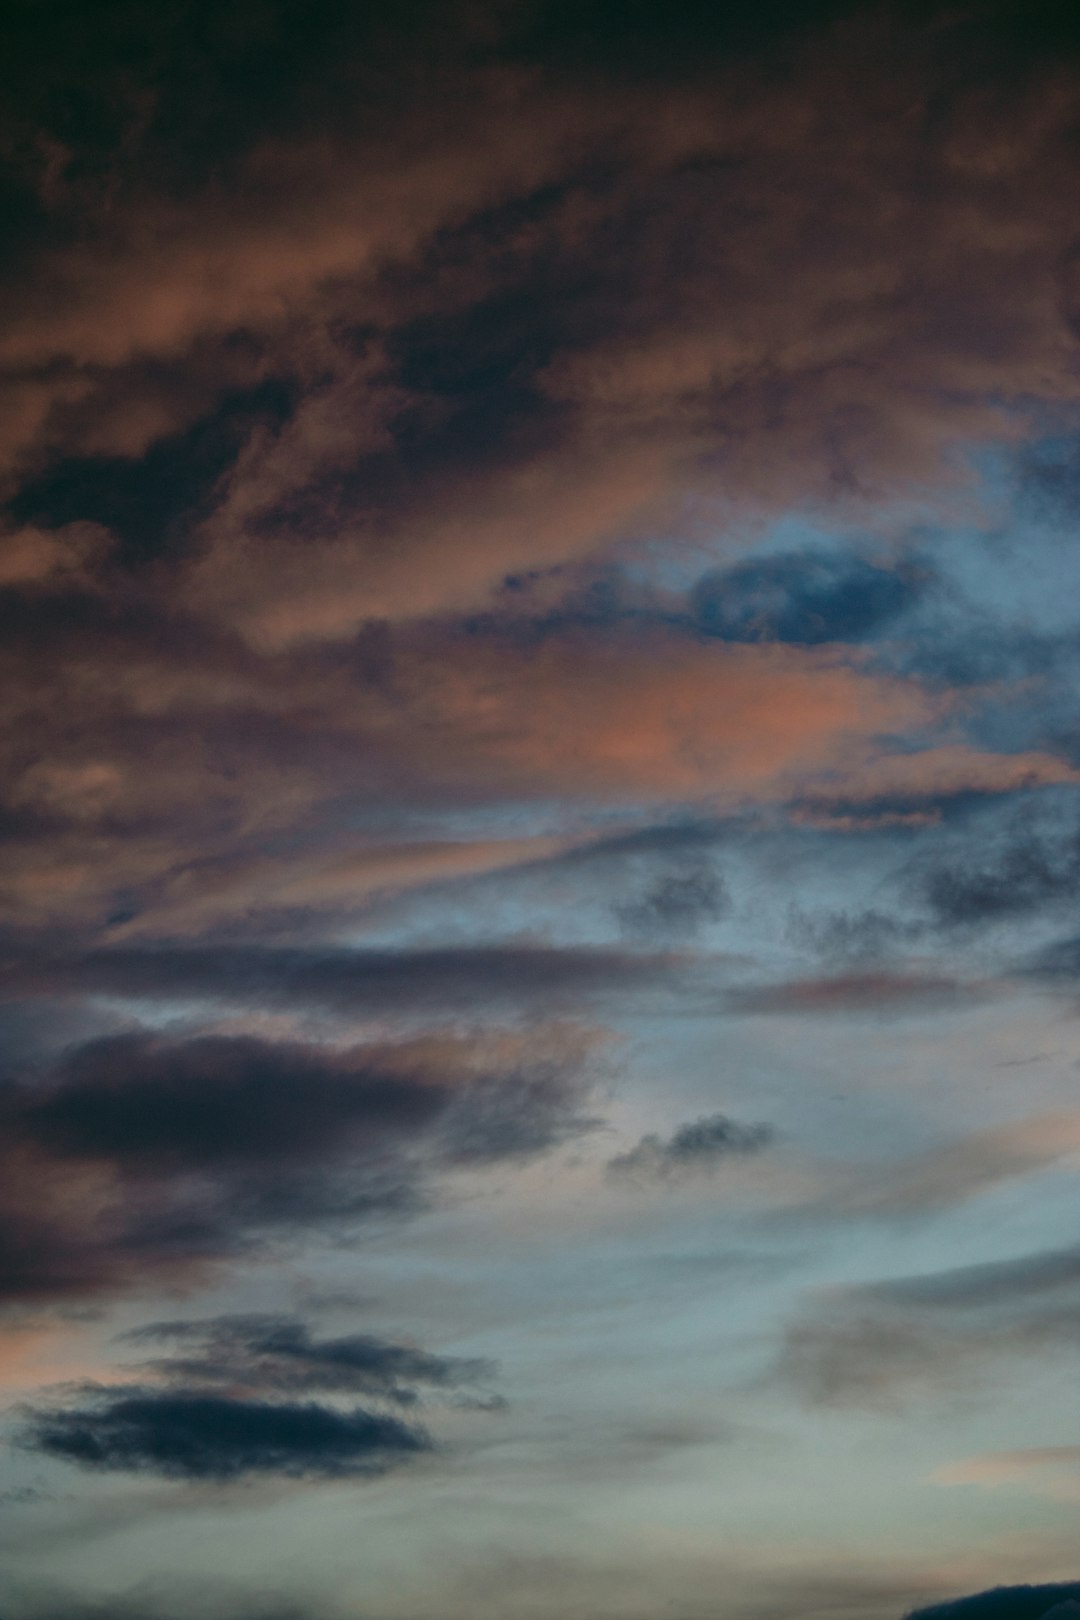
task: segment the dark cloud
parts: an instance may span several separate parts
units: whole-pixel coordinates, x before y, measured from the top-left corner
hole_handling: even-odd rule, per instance
[[[376,1396],[399,1405],[414,1405],[421,1397],[421,1390],[451,1391],[491,1379],[493,1364],[476,1358],[443,1357],[410,1345],[399,1344],[362,1334],[314,1340],[307,1325],[296,1318],[265,1316],[225,1317],[205,1321],[151,1323],[125,1336],[134,1343],[163,1340],[177,1344],[177,1353],[145,1363],[146,1370],[173,1383],[220,1386],[266,1394],[349,1393]]]
[[[227,1481],[254,1474],[331,1478],[379,1474],[434,1444],[424,1429],[385,1410],[418,1405],[422,1392],[438,1392],[460,1404],[492,1410],[504,1403],[489,1395],[463,1396],[457,1392],[492,1375],[490,1362],[439,1356],[415,1347],[360,1334],[317,1340],[299,1318],[250,1315],[149,1324],[124,1336],[130,1342],[172,1341],[179,1352],[128,1368],[128,1383],[75,1386],[59,1403],[31,1408],[20,1436],[24,1446],[91,1469],[157,1473],[168,1478]],[[374,1408],[351,1408],[294,1398],[317,1393],[335,1396],[363,1394],[377,1402]]]
[[[0,1091],[4,1170],[0,1199],[0,1297],[13,1300],[98,1292],[157,1276],[168,1277],[242,1251],[258,1241],[313,1229],[346,1231],[364,1219],[414,1210],[428,1199],[435,1177],[455,1168],[526,1159],[558,1145],[594,1124],[582,1107],[589,1046],[577,1032],[428,1038],[388,1045],[337,1049],[235,1036],[173,1040],[141,1033],[109,1038],[73,1050],[50,1073]]]
[[[616,914],[625,931],[665,936],[682,937],[696,933],[707,923],[719,919],[730,909],[731,901],[727,887],[715,867],[704,861],[693,862],[685,860],[654,878],[639,896],[617,905]]]
[[[1080,1581],[1038,1585],[1002,1586],[969,1596],[954,1599],[912,1611],[907,1620],[1043,1620],[1044,1616],[1054,1615],[1055,1620],[1066,1620],[1075,1613],[1080,1613]]]
[[[954,804],[952,813],[935,822],[920,818],[909,828],[883,825],[883,854],[886,867],[876,886],[885,903],[812,914],[793,906],[789,931],[793,939],[816,952],[851,962],[878,963],[874,970],[896,980],[899,976],[888,960],[918,945],[955,948],[958,940],[1005,925],[1049,923],[1070,907],[1080,884],[1080,850],[1071,795],[1051,795],[1039,803],[1022,793],[1018,804],[1009,796],[997,802]],[[1052,950],[1043,959],[1050,967]]]
[[[889,1410],[927,1401],[964,1398],[992,1371],[1041,1353],[1069,1351],[1080,1328],[1080,1249],[1067,1249],[832,1291],[788,1327],[780,1374],[813,1404]]]
[[[921,891],[938,924],[947,927],[974,927],[1070,903],[1080,885],[1080,836],[1071,828],[1048,834],[1030,827],[1014,828],[988,846],[958,851],[948,863],[928,865],[917,878]]]
[[[668,1139],[652,1134],[645,1135],[633,1149],[609,1160],[608,1171],[618,1176],[669,1179],[712,1173],[725,1161],[759,1152],[774,1140],[773,1128],[764,1124],[741,1124],[722,1114],[715,1114],[682,1124]]]
[[[675,21],[663,7],[405,5],[398,15],[350,19],[334,6],[244,8],[233,28],[203,26],[198,7],[173,2],[162,24],[74,15],[61,52],[24,20],[8,39],[18,254],[10,288],[14,329],[0,352],[10,393],[13,479],[22,510],[46,522],[118,510],[107,484],[128,460],[131,488],[174,486],[176,525],[121,498],[118,527],[138,527],[137,547],[186,556],[192,526],[201,528],[204,606],[276,636],[303,622],[320,633],[379,615],[485,603],[504,578],[590,557],[685,510],[685,494],[839,506],[945,477],[948,446],[1006,432],[984,399],[1056,405],[1067,381],[1061,338],[1072,223],[1057,203],[1074,168],[1067,110],[1032,116],[1032,53],[1000,52],[1000,34],[944,7],[853,21],[856,6],[770,7],[768,27],[696,3]],[[819,620],[815,591],[842,628],[888,610],[886,586],[854,563],[849,585],[809,582],[806,624]],[[158,442],[176,447],[207,424],[207,460],[185,450],[156,484],[142,464]],[[257,402],[239,447],[214,426],[250,393]],[[640,71],[672,56],[684,71],[650,83],[647,129],[640,118]],[[955,68],[959,56],[994,86],[990,102],[969,95]],[[1019,215],[1030,235],[1005,238],[998,222]],[[1009,163],[979,166],[984,149],[1009,150]],[[813,554],[789,565],[813,573],[831,566]],[[260,569],[247,566],[250,536],[260,539]],[[203,479],[213,511],[188,497]]]
[[[375,1053],[342,1055],[315,1047],[279,1045],[249,1037],[211,1037],[173,1043],[143,1034],[128,1034],[90,1044],[73,1051],[46,1084],[6,1095],[10,1123],[23,1137],[56,1158],[113,1161],[128,1175],[152,1177],[181,1168],[212,1174],[217,1167],[290,1163],[321,1159],[342,1134],[376,1143],[401,1131],[426,1128],[448,1103],[443,1088],[379,1069]]]
[[[341,1478],[379,1475],[433,1445],[426,1432],[395,1417],[358,1408],[344,1411],[310,1402],[304,1404],[237,1399],[218,1394],[131,1388],[119,1394],[112,1390],[86,1391],[81,1405],[37,1411],[27,1425],[23,1442],[31,1448],[91,1470],[149,1473],[186,1481],[230,1481],[257,1474],[297,1478]]]
[[[880,567],[851,553],[822,551],[770,556],[704,575],[690,594],[695,623],[707,634],[738,642],[777,641],[808,645],[833,641],[859,642],[872,637],[916,601],[926,586],[926,575],[911,565]]]
[[[198,999],[240,1006],[273,1005],[299,1009],[307,1006],[347,1014],[442,1013],[534,1002],[572,1003],[586,996],[663,984],[681,966],[678,957],[620,949],[511,943],[503,946],[463,945],[429,949],[388,949],[328,946],[207,945],[136,948],[111,947],[79,954],[56,952],[11,962],[8,979],[25,993],[66,991],[176,1001]]]
[[[118,540],[116,561],[129,566],[160,556],[164,551],[180,552],[189,540],[201,503],[207,503],[214,487],[250,435],[289,414],[289,391],[283,381],[274,379],[222,398],[211,415],[199,419],[182,432],[156,440],[140,459],[104,455],[72,457],[24,484],[7,509],[15,525],[38,525],[50,531],[73,523],[99,524]],[[145,378],[144,385],[153,388],[152,378]]]

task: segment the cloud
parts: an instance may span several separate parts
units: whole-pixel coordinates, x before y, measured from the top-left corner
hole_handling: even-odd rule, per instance
[[[246,75],[222,40],[193,41],[182,65],[160,36],[121,71],[108,22],[73,29],[81,51],[11,78],[24,226],[3,342],[14,478],[74,458],[131,457],[214,416],[225,397],[272,382],[291,394],[287,411],[251,422],[229,467],[191,503],[183,581],[189,599],[263,641],[347,635],[364,620],[475,608],[508,573],[601,554],[648,534],[696,527],[686,512],[801,505],[873,513],[887,497],[962,481],[956,451],[981,437],[1009,441],[1071,394],[1069,304],[1071,108],[1048,69],[1001,71],[993,106],[958,83],[954,63],[987,48],[971,19],[948,13],[931,29],[897,18],[792,32],[781,76],[765,29],[748,55],[707,29],[684,77],[651,73],[644,120],[639,59],[631,73],[618,47],[638,26],[604,26],[607,51],[582,72],[567,25],[533,30],[505,15],[427,8],[417,28],[313,21],[301,60],[287,60],[279,12],[269,8],[257,71]],[[57,113],[88,99],[97,121]],[[320,117],[300,89],[319,83]]]
[[[811,551],[754,559],[701,576],[691,592],[691,606],[697,624],[708,634],[736,642],[786,642],[808,646],[836,641],[854,644],[872,637],[916,601],[927,583],[924,574],[910,565],[884,568],[851,553]]]
[[[618,919],[625,932],[680,937],[696,933],[702,926],[725,915],[731,907],[730,896],[721,876],[710,863],[685,859],[660,872],[636,898],[622,902],[615,908]]]
[[[915,879],[938,924],[947,927],[974,927],[1050,908],[1070,900],[1080,882],[1080,836],[1070,827],[1050,836],[1028,826],[1011,829],[988,848],[980,847],[978,851],[957,851],[949,863],[929,864]]]
[[[1080,1150],[1080,1114],[1074,1111],[1034,1116],[1000,1126],[977,1130],[912,1154],[855,1166],[824,1165],[818,1173],[818,1188],[800,1208],[801,1217],[813,1211],[829,1219],[843,1220],[851,1218],[897,1220],[928,1217],[992,1191],[1008,1181],[1041,1174],[1076,1157]]]
[[[1042,1620],[1053,1613],[1055,1620],[1065,1620],[1080,1608],[1080,1581],[1039,1585],[1003,1586],[970,1596],[951,1600],[913,1611],[907,1620]]]
[[[105,994],[132,999],[148,998],[173,1003],[196,999],[238,1007],[316,1008],[347,1015],[443,1014],[546,1002],[557,1005],[626,990],[668,986],[685,962],[676,953],[640,952],[616,948],[513,942],[500,945],[454,945],[411,949],[324,945],[205,944],[143,947],[119,946],[69,953],[43,953],[11,963],[10,981],[25,995],[67,993]]]
[[[1035,953],[1024,965],[1024,971],[1034,979],[1047,981],[1051,984],[1070,983],[1080,972],[1080,936],[1070,935],[1053,942]]]
[[[984,984],[962,982],[942,972],[909,972],[881,969],[873,971],[853,972],[737,988],[727,992],[728,1005],[735,1012],[757,1015],[808,1015],[863,1014],[878,1017],[886,1015],[920,1014],[935,1008],[947,1009],[983,999],[988,992]]]
[[[29,1408],[19,1437],[24,1446],[89,1469],[154,1473],[173,1479],[229,1481],[256,1474],[296,1478],[376,1476],[435,1445],[426,1430],[392,1411],[418,1406],[424,1392],[456,1396],[456,1402],[490,1410],[502,1404],[493,1396],[458,1396],[457,1392],[493,1375],[491,1362],[439,1356],[415,1346],[357,1334],[317,1340],[297,1317],[249,1315],[147,1324],[122,1336],[129,1343],[172,1341],[178,1353],[125,1368],[128,1381],[70,1386],[59,1402]],[[309,1394],[366,1396],[377,1404],[369,1409],[296,1399]]]
[[[11,927],[99,930],[112,940],[180,938],[207,932],[294,933],[356,918],[399,897],[549,861],[597,836],[597,820],[611,809],[638,816],[678,804],[712,816],[782,807],[802,822],[844,830],[934,818],[956,800],[1071,784],[1076,774],[1067,759],[1044,747],[1002,752],[956,739],[964,721],[949,692],[873,668],[857,646],[718,641],[661,614],[598,623],[514,619],[513,615],[369,627],[343,646],[260,653],[202,614],[124,586],[122,569],[93,591],[0,595],[4,665],[1,825],[9,846],[0,904]],[[521,833],[524,805],[533,809],[530,833]]]
[[[655,1134],[644,1135],[634,1148],[608,1161],[608,1172],[621,1176],[668,1180],[713,1173],[727,1160],[759,1152],[773,1141],[774,1133],[768,1124],[743,1125],[722,1114],[714,1114],[683,1124],[666,1140]]]
[[[11,1301],[106,1293],[146,1281],[178,1279],[275,1239],[315,1231],[347,1235],[360,1221],[412,1211],[426,1201],[437,1178],[451,1171],[530,1159],[567,1141],[595,1123],[583,1109],[590,1041],[570,1030],[543,1035],[434,1036],[396,1043],[339,1049],[239,1036],[202,1036],[179,1041],[140,1032],[91,1042],[67,1054],[49,1074],[0,1092],[5,1138],[0,1214],[5,1259],[0,1296]]]
[[[947,1487],[972,1485],[988,1490],[1018,1486],[1030,1494],[1053,1500],[1072,1502],[1080,1501],[1080,1445],[1052,1445],[986,1453],[938,1468],[931,1477],[934,1482]]]
[[[889,1410],[968,1395],[992,1369],[1037,1354],[1070,1349],[1080,1323],[1080,1250],[1066,1249],[832,1291],[789,1325],[779,1371],[804,1398],[817,1405]]]
[[[728,805],[783,798],[792,781],[839,771],[856,776],[879,735],[932,719],[935,703],[916,686],[859,670],[848,655],[826,649],[703,643],[666,629],[633,633],[621,628],[605,634],[545,636],[526,644],[500,636],[451,637],[435,658],[426,649],[401,671],[415,714],[430,714],[432,735],[447,740],[444,757],[429,749],[425,765],[436,780],[464,770],[509,796],[570,793],[585,800],[637,802],[707,797]]]
[[[1015,463],[1032,479],[1033,440],[1073,430],[1077,322],[1075,37],[969,7],[730,7],[403,0],[393,9],[243,0],[234,16],[164,0],[155,8],[21,7],[0,49],[6,243],[0,340],[0,756],[4,983],[49,1017],[65,997],[76,1047],[15,1068],[0,1087],[0,1296],[55,1303],[200,1282],[206,1269],[351,1235],[434,1201],[449,1178],[531,1161],[591,1128],[589,1043],[525,1020],[634,996],[634,1014],[670,1010],[676,987],[706,988],[712,1015],[928,1013],[1000,992],[985,964],[921,960],[827,976],[809,963],[730,989],[729,963],[666,951],[720,920],[756,943],[800,883],[847,903],[878,896],[872,862],[938,824],[958,827],[957,853],[908,875],[930,931],[1050,908],[1073,881],[1068,843],[976,849],[971,802],[1075,795],[1071,716],[1027,679],[1052,664],[1059,695],[1070,654],[1023,657],[1025,601],[1000,601],[957,628],[945,563],[960,547],[990,557]],[[408,1392],[454,1392],[453,1360],[362,1337],[320,1338],[292,1320],[226,1322],[179,1337],[132,1389],[85,1392],[53,1419],[53,1444],[151,1467],[174,1444],[211,1477],[272,1453],[297,1471],[380,1465],[349,1395],[388,1402],[402,1435]],[[1055,1163],[1076,1122],[1065,1117],[816,1178],[798,1219],[918,1219]],[[942,1335],[962,1368],[1012,1343],[1061,1342],[1048,1283],[1022,1332],[954,1276],[959,1316],[903,1291],[840,1303],[837,1322],[891,1387],[931,1387]],[[678,817],[743,824],[722,882],[692,839],[614,894],[586,851]],[[644,1140],[621,1157],[660,1179],[719,1164],[764,1128],[711,1119]],[[479,1038],[417,1029],[496,1016],[520,1025]],[[810,1385],[844,1351],[810,1326]],[[125,1013],[168,1029],[85,1040]],[[580,943],[614,905],[623,947]],[[836,1608],[882,1607],[853,1581]],[[209,1012],[234,1020],[226,1033],[192,1033]],[[228,1462],[211,1455],[232,1424],[241,1436]]]
[[[1039,750],[1011,753],[980,750],[964,744],[946,744],[909,753],[883,753],[862,763],[844,780],[822,782],[796,797],[795,816],[812,824],[856,831],[878,826],[926,824],[940,816],[942,804],[962,797],[1004,795],[1039,787],[1078,783],[1080,776],[1067,760]]]
[[[197,1392],[163,1392],[150,1388],[86,1393],[83,1405],[36,1412],[25,1430],[24,1443],[31,1448],[91,1470],[151,1473],[178,1480],[227,1482],[258,1474],[295,1478],[340,1478],[376,1476],[432,1446],[425,1431],[391,1416],[358,1408],[344,1411],[314,1403],[265,1402]]]
[[[291,1316],[220,1316],[210,1320],[149,1323],[126,1334],[128,1342],[171,1341],[178,1347],[174,1354],[143,1363],[143,1370],[172,1383],[230,1387],[232,1392],[290,1394],[333,1392],[376,1396],[400,1406],[415,1405],[421,1398],[421,1390],[448,1391],[491,1379],[493,1364],[482,1359],[439,1356],[412,1345],[395,1343],[367,1335],[350,1335],[316,1341],[305,1323]]]

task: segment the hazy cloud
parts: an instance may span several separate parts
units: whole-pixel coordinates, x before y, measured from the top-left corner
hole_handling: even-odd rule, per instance
[[[1080,1324],[1080,1250],[1039,1252],[1019,1258],[832,1291],[788,1327],[780,1371],[807,1400],[820,1405],[890,1409],[969,1394],[994,1363],[1072,1347]]]
[[[719,919],[731,908],[730,896],[722,878],[713,866],[704,861],[695,862],[685,859],[656,876],[636,898],[624,901],[616,907],[616,914],[624,931],[679,938],[697,933],[706,923]]]

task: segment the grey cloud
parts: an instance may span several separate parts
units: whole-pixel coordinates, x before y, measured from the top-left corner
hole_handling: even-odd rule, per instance
[[[663,936],[684,937],[697,933],[706,923],[719,919],[730,909],[730,897],[723,879],[713,866],[704,861],[684,861],[657,875],[637,897],[623,902],[616,907],[616,916],[627,933],[639,932]]]
[[[258,1474],[295,1478],[347,1478],[379,1475],[433,1445],[425,1431],[391,1416],[358,1408],[344,1411],[314,1403],[291,1403],[244,1400],[198,1391],[164,1391],[131,1387],[120,1393],[110,1390],[84,1392],[82,1404],[34,1412],[25,1429],[22,1442],[30,1448],[91,1470],[148,1473],[186,1481],[231,1481]]]
[[[946,1310],[991,1309],[998,1304],[1056,1295],[1080,1288],[1080,1247],[1043,1251],[1008,1260],[988,1262],[957,1268],[944,1272],[897,1279],[868,1287],[866,1296],[905,1305]]]
[[[875,964],[884,962],[898,950],[913,943],[924,931],[924,924],[910,919],[898,917],[873,907],[860,910],[834,911],[811,915],[798,911],[792,913],[788,928],[789,936],[802,946],[807,946],[816,954],[846,963]]]
[[[300,1478],[337,1478],[380,1474],[434,1445],[426,1430],[391,1410],[417,1407],[424,1393],[437,1393],[461,1406],[494,1411],[505,1403],[480,1388],[494,1368],[484,1360],[438,1356],[415,1346],[359,1334],[317,1339],[297,1317],[250,1315],[148,1324],[123,1336],[128,1343],[171,1342],[177,1352],[126,1368],[128,1382],[74,1385],[56,1403],[28,1407],[19,1437],[23,1446],[93,1470],[146,1472],[183,1480],[231,1481],[255,1474]],[[364,1395],[376,1405],[346,1408],[297,1396],[332,1396]]]
[[[488,1381],[494,1374],[493,1364],[482,1359],[439,1356],[418,1347],[360,1334],[314,1340],[307,1325],[297,1318],[250,1315],[226,1316],[204,1321],[151,1323],[126,1335],[129,1342],[172,1341],[178,1348],[172,1355],[146,1362],[145,1370],[172,1383],[239,1388],[264,1394],[349,1393],[376,1396],[402,1406],[416,1405],[423,1390],[449,1392]]]
[[[722,1114],[714,1114],[683,1124],[667,1139],[654,1134],[645,1135],[632,1150],[610,1159],[607,1170],[614,1175],[649,1179],[672,1179],[712,1173],[725,1161],[758,1153],[774,1140],[774,1128],[764,1124],[741,1124]]]
[[[970,806],[952,822],[911,828],[905,840],[912,852],[898,861],[904,843],[887,850],[886,890],[892,892],[895,910],[876,905],[811,915],[794,910],[790,934],[799,943],[843,961],[880,963],[893,981],[901,977],[889,960],[918,945],[934,947],[996,926],[1050,921],[1073,903],[1080,879],[1080,848],[1071,793],[1063,799],[1051,795],[1036,805],[1029,797],[1019,812],[1009,795],[998,805]],[[1052,973],[1053,951],[1040,960]]]
[[[1070,902],[1080,884],[1080,838],[1073,829],[1051,838],[1028,829],[1014,832],[989,850],[982,846],[974,857],[968,852],[946,864],[931,865],[919,876],[921,890],[939,924],[956,927],[975,926]]]

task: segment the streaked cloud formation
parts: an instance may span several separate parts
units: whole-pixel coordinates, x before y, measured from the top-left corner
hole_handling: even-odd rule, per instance
[[[687,1615],[1032,1620],[1073,1601],[1067,1384],[1077,1325],[1075,1203],[1080,622],[1077,617],[1080,29],[1055,6],[763,2],[750,13],[697,1],[423,0],[52,5],[15,2],[0,21],[0,839],[0,1377],[9,1396],[0,1461],[4,1617],[529,1620]]]
[[[375,1476],[433,1445],[424,1427],[384,1408],[408,1408],[419,1402],[421,1388],[440,1390],[489,1377],[492,1369],[482,1361],[440,1357],[416,1348],[360,1335],[318,1341],[300,1319],[248,1317],[149,1324],[128,1337],[177,1340],[182,1354],[145,1363],[140,1369],[159,1382],[108,1387],[78,1386],[69,1402],[32,1412],[21,1439],[25,1446],[92,1470],[153,1473],[177,1480],[227,1482],[262,1473],[293,1478]],[[373,1396],[384,1407],[344,1409],[296,1396],[317,1393]]]
[[[454,1036],[343,1050],[236,1035],[174,1040],[142,1033],[105,1038],[73,1049],[51,1076],[8,1088],[0,1104],[5,1116],[4,1251],[10,1256],[0,1288],[6,1300],[109,1292],[163,1273],[186,1273],[247,1252],[276,1233],[335,1222],[345,1227],[421,1205],[432,1177],[454,1168],[529,1158],[590,1127],[578,1079],[583,1039],[573,1031],[555,1034],[547,1055],[541,1042],[507,1034],[476,1043]]]

